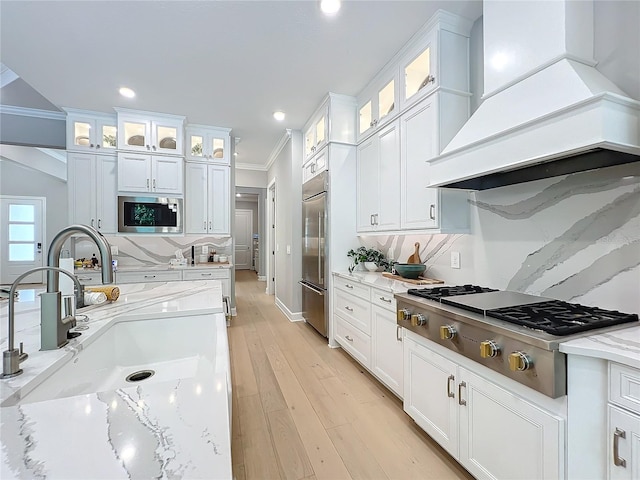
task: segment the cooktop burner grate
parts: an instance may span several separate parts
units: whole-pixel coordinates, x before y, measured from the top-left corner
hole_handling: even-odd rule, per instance
[[[559,301],[549,301],[538,303],[494,309],[486,312],[487,316],[546,332],[553,335],[561,336],[640,320],[637,314],[629,314]]]
[[[406,292],[411,295],[418,296],[426,299],[439,301],[441,297],[446,297],[498,291],[495,289],[468,284],[459,286],[455,286],[439,287],[419,289],[410,289]]]

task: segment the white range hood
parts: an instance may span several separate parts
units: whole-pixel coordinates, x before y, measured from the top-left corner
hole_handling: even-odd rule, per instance
[[[592,1],[513,1],[483,0],[484,52],[484,90],[483,103],[438,157],[429,160],[429,186],[438,186],[479,190],[640,160],[640,102],[629,97],[594,67],[594,10]]]

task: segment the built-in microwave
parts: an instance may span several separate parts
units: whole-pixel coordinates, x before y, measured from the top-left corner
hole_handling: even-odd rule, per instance
[[[123,233],[183,233],[183,200],[179,198],[118,196],[118,232]]]

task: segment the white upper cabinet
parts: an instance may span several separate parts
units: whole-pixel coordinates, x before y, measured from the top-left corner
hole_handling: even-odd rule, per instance
[[[208,165],[204,163],[186,162],[186,199],[187,203],[186,214],[186,234],[207,234],[230,235],[230,167],[221,165]]]
[[[329,93],[322,103],[303,127],[304,137],[304,156],[302,160],[303,165],[309,159],[318,153],[328,142],[337,142],[352,145],[356,144],[356,101],[354,97]]]
[[[186,156],[187,160],[202,161],[228,165],[230,164],[230,129],[191,124],[186,126]]]
[[[377,128],[382,126],[388,121],[396,117],[399,110],[398,93],[398,77],[397,70],[389,71],[386,76],[381,76],[379,81],[369,86],[358,98],[358,104],[357,133],[358,140],[362,140]]]
[[[184,190],[183,179],[184,162],[182,158],[158,155],[149,155],[133,153],[122,152],[118,153],[118,191],[123,192],[161,193],[181,196]]]
[[[117,123],[116,116],[102,113],[66,108],[63,109],[67,112],[66,132],[66,143],[68,151],[82,151],[86,152],[111,154],[115,153],[117,146]]]
[[[184,126],[185,116],[180,116],[116,108],[117,114],[118,136],[118,149],[122,150],[171,155],[184,155]]]

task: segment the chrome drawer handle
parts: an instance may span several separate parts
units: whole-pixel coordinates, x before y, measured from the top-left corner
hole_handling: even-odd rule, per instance
[[[143,279],[144,278],[156,278],[156,276],[154,275],[144,275]]]
[[[397,325],[396,328],[396,337],[397,341],[402,341],[402,327],[399,325]]]
[[[626,439],[626,432],[616,427],[614,432],[613,443],[613,460],[615,466],[620,466],[626,469],[626,459],[619,457],[619,439],[621,438]]]
[[[345,338],[347,340],[351,342],[353,342],[353,338],[349,337],[351,336],[346,335]]]
[[[351,312],[353,312],[353,308],[352,308],[348,306],[343,307],[348,311]]]
[[[466,382],[462,381],[458,386],[458,403],[463,406],[467,404],[466,400],[463,400],[462,397],[462,388],[465,387],[466,387]]]
[[[381,300],[385,302],[390,303],[393,301],[391,299],[387,299],[383,297],[380,297],[380,301]]]
[[[355,287],[351,286],[353,285],[345,284],[345,287],[349,289],[353,289]]]
[[[209,273],[201,273],[201,276],[210,276],[213,274]]]
[[[451,398],[455,398],[455,394],[451,389],[452,382],[455,382],[455,377],[454,375],[450,375],[447,379],[447,396]]]

